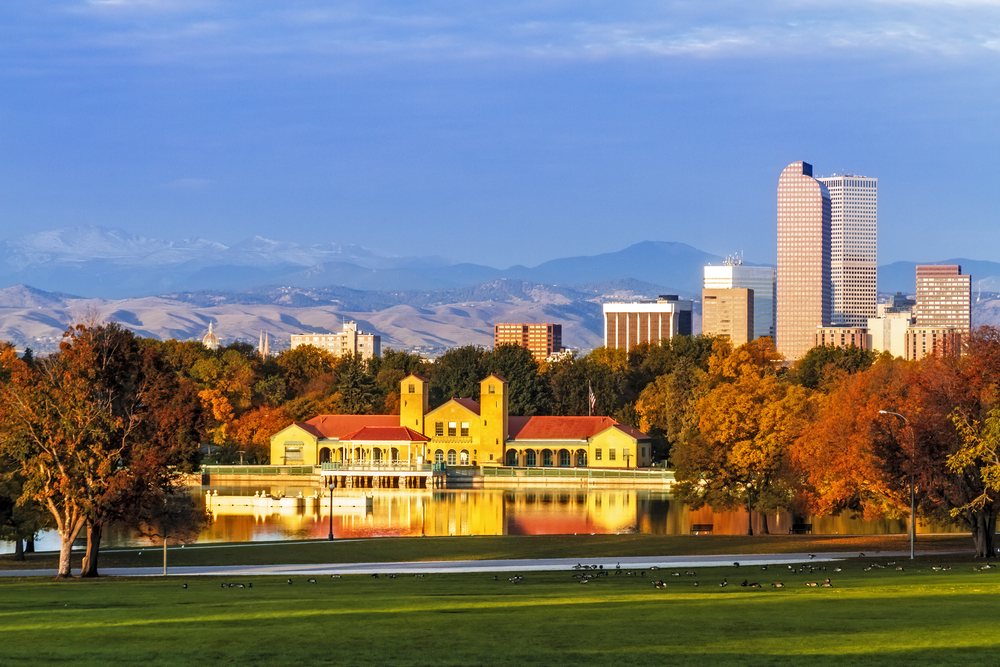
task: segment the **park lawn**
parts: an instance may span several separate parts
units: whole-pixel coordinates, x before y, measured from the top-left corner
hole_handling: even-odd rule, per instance
[[[798,535],[733,536],[727,535],[677,536],[640,534],[618,535],[551,535],[529,536],[393,537],[323,541],[289,541],[269,543],[244,543],[225,545],[197,545],[169,549],[169,565],[177,566],[300,564],[546,558],[582,558],[617,557],[814,552],[848,552],[909,551],[909,542],[905,535],[820,536]],[[162,565],[162,552],[157,546],[141,549],[116,549],[102,551],[99,562],[103,568],[154,566]],[[973,542],[968,534],[918,535],[916,548],[920,551],[971,551]],[[14,561],[11,555],[0,556],[0,569],[57,569],[58,556],[54,553],[29,554],[27,561]],[[72,567],[79,568],[83,550],[75,550]]]
[[[306,576],[286,577],[176,577],[54,581],[35,578],[0,580],[0,655],[4,664],[227,665],[337,664],[342,665],[714,665],[961,665],[996,662],[998,646],[995,617],[1000,586],[1000,569],[975,573],[970,557],[939,556],[916,561],[897,559],[901,573],[883,557],[858,558],[811,573],[792,574],[784,566],[698,569],[696,576],[671,576],[671,570],[646,571],[646,576],[611,575],[580,585],[571,571],[526,574],[518,585],[507,581],[511,573],[428,575],[424,577],[318,577],[313,585]],[[821,581],[829,575],[834,588],[808,588],[805,581]],[[744,577],[764,584],[761,590],[739,586]],[[221,588],[229,582],[254,583],[253,588]],[[667,590],[657,590],[650,584],[655,577],[667,581]],[[950,572],[933,572],[931,564],[951,563]],[[866,572],[873,561],[888,567]],[[769,586],[777,580],[786,583],[783,590]]]

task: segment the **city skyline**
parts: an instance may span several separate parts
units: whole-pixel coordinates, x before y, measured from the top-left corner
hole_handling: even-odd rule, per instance
[[[191,0],[57,0],[44,8],[16,0],[0,7],[0,83],[3,87],[0,176],[0,238],[79,224],[99,224],[150,237],[209,236],[229,245],[256,234],[302,243],[313,239],[370,245],[375,237],[391,253],[480,258],[489,266],[534,265],[556,257],[587,255],[649,239],[679,241],[723,256],[738,248],[754,263],[775,263],[773,174],[797,158],[819,165],[818,176],[844,172],[880,176],[880,234],[894,242],[879,249],[882,262],[990,258],[977,251],[1000,242],[992,199],[992,156],[1000,140],[995,92],[1000,82],[1000,52],[992,26],[1000,25],[1000,8],[988,3],[882,3],[818,6],[772,1],[745,7],[734,3],[499,4],[475,10],[454,5],[377,3],[347,9],[309,0],[289,6]]]

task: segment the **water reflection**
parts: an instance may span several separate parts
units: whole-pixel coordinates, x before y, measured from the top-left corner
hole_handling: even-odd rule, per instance
[[[333,506],[332,527],[336,538],[392,536],[510,535],[639,533],[686,536],[695,524],[711,524],[713,534],[744,534],[748,531],[746,511],[714,512],[708,507],[693,511],[663,491],[619,490],[430,490],[385,489],[373,493],[371,509]],[[236,495],[251,496],[260,492],[292,498],[303,497],[298,506],[273,508],[209,506],[213,521],[201,532],[198,542],[261,541],[327,538],[330,527],[331,513],[328,494],[317,498],[315,487],[211,487],[219,496]],[[811,523],[814,534],[905,534],[906,521],[891,520],[868,522],[845,515],[837,517],[795,517],[794,523]],[[150,541],[128,533],[112,530],[106,532],[104,544],[107,548],[148,545]],[[793,523],[792,515],[786,512],[766,517],[771,534],[787,534]],[[38,551],[58,550],[58,538],[52,533],[42,535],[36,546]],[[921,525],[918,521],[918,532],[960,532],[959,528],[936,525]],[[0,542],[0,554],[13,552],[13,544]],[[754,515],[754,531],[762,533],[763,519]],[[191,491],[202,495],[205,489],[197,488]]]

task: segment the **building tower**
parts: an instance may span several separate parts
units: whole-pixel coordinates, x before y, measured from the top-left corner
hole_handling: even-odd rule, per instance
[[[728,289],[704,289],[702,293],[702,331],[704,335],[715,336],[723,336],[729,338],[734,348],[754,340],[754,290],[748,289],[732,288]]]
[[[416,374],[411,374],[402,380],[400,384],[400,426],[408,427],[420,433],[424,433],[424,417],[429,411],[429,393],[426,379]]]
[[[784,169],[779,179],[777,212],[776,348],[789,360],[794,360],[804,355],[814,344],[817,327],[824,326],[830,322],[831,306],[830,272],[831,204],[829,192],[826,186],[812,177],[812,166],[804,162],[795,162]]]
[[[770,337],[773,341],[775,337],[774,307],[775,297],[775,270],[770,267],[744,266],[742,260],[735,255],[727,257],[722,266],[704,266],[704,279],[703,286],[704,290],[725,289],[753,289],[753,338]]]
[[[219,339],[213,331],[213,324],[210,320],[208,332],[204,337],[202,341],[203,345],[210,350],[214,351],[220,347]]]
[[[261,330],[258,348],[258,354],[262,360],[270,358],[269,343],[269,334]]]
[[[865,327],[869,318],[876,318],[877,283],[877,179],[852,175],[841,175],[816,179],[828,187],[831,204],[831,249],[830,260],[831,282],[831,325],[838,327]]]
[[[492,374],[481,382],[480,407],[481,426],[480,431],[479,449],[473,451],[473,459],[483,464],[501,465],[504,459],[504,453],[509,433],[509,407],[508,382],[496,374]]]
[[[960,265],[917,265],[916,270],[916,285],[917,289],[915,310],[916,326],[923,328],[951,328],[966,332],[971,330],[971,275],[962,275]]]

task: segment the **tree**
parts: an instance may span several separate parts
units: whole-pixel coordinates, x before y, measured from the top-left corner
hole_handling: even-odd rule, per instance
[[[321,391],[327,389],[332,383],[334,379],[334,370],[337,364],[337,359],[330,353],[312,345],[303,345],[283,352],[274,360],[279,369],[285,384],[287,395],[291,397],[300,397],[313,391]],[[325,379],[324,386],[315,386],[314,383],[321,378]]]
[[[698,432],[680,442],[675,459],[678,495],[696,508],[708,503],[714,508],[729,508],[744,504],[751,519],[748,534],[753,534],[752,517],[754,509],[770,509],[789,504],[791,500],[787,455],[788,439],[780,432],[792,420],[783,402],[787,388],[778,382],[775,368],[780,359],[769,339],[758,339],[732,350],[724,339],[716,342],[706,378],[707,391],[697,400]]]
[[[338,379],[336,401],[340,414],[370,414],[374,403],[375,395],[375,382],[368,372],[368,363],[360,353],[350,353],[340,358],[337,367],[337,375]]]
[[[479,398],[480,381],[484,378],[483,365],[484,350],[477,346],[470,345],[464,347],[451,349],[447,351],[436,360],[431,369],[429,404],[431,408],[436,408],[451,398]]]
[[[673,371],[658,377],[643,389],[636,403],[636,410],[640,416],[639,429],[652,437],[656,455],[667,459],[675,446],[684,438],[691,438],[698,425],[699,417],[697,410],[698,391],[704,380],[706,370],[700,368],[691,359],[681,358],[673,367]]]
[[[834,381],[843,374],[852,374],[867,369],[874,363],[877,356],[875,352],[851,345],[846,347],[830,346],[815,346],[794,364],[792,376],[799,384],[810,389],[818,389]]]
[[[292,424],[293,421],[283,407],[261,406],[245,413],[234,423],[231,432],[232,440],[243,448],[245,456],[245,460],[251,463],[269,463],[270,451],[270,439],[272,435]]]

